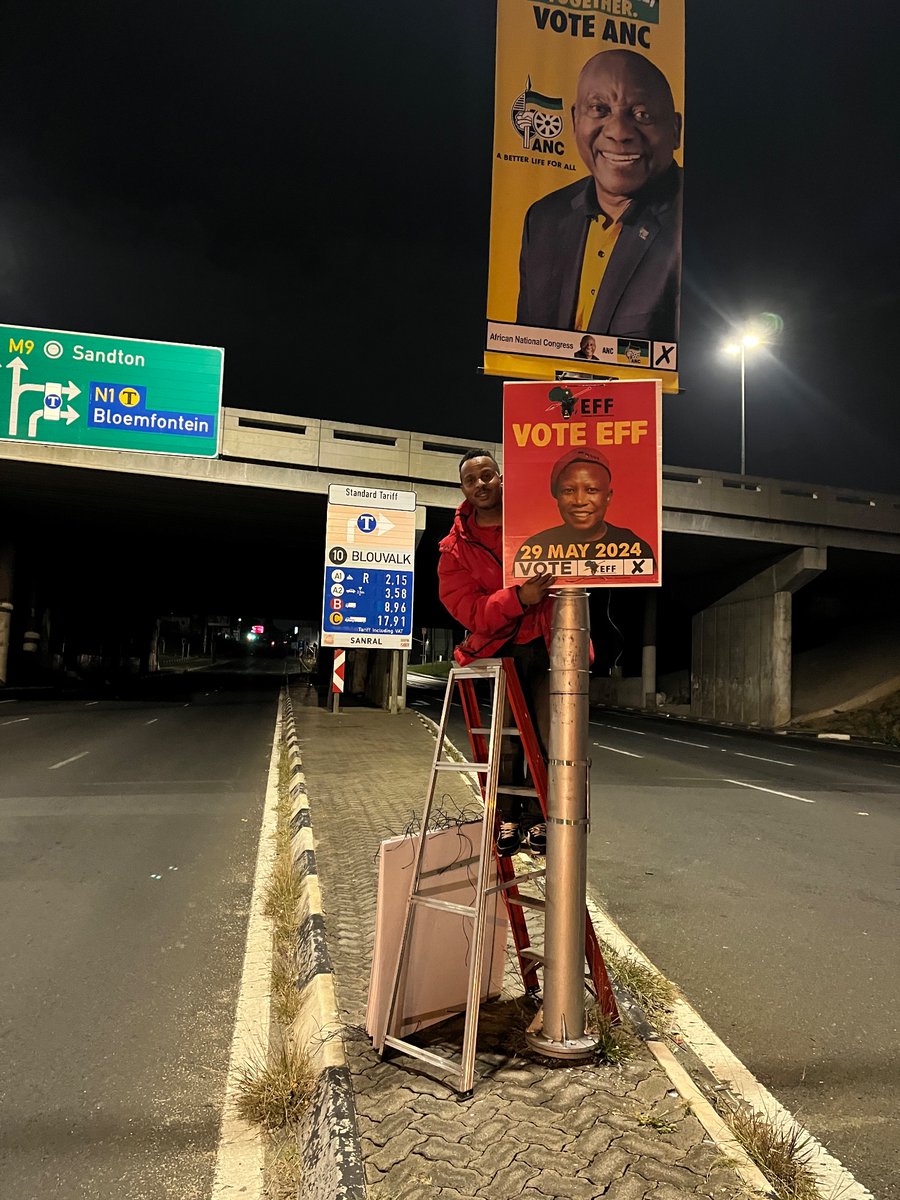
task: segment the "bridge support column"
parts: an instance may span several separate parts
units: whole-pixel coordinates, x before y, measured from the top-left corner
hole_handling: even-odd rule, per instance
[[[777,729],[788,723],[791,715],[792,594],[826,569],[827,553],[824,549],[806,547],[792,553],[693,617],[692,629],[691,713],[695,717]]]
[[[14,548],[12,542],[0,542],[0,686],[6,684],[8,676],[8,663],[13,605]]]

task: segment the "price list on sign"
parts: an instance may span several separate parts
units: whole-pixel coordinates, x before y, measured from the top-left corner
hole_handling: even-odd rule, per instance
[[[322,645],[328,647],[354,647],[411,649],[412,639],[416,494],[388,489],[330,485],[327,516],[322,628]]]

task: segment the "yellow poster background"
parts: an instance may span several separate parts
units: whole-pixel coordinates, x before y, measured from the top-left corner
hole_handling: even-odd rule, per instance
[[[489,278],[487,320],[515,324],[519,282],[519,257],[524,216],[531,203],[588,175],[576,148],[571,116],[579,74],[586,61],[600,51],[621,48],[646,56],[666,77],[672,90],[676,112],[684,114],[684,0],[553,0],[544,4],[531,0],[498,0],[498,11]],[[566,358],[506,353],[490,349],[486,334],[484,372],[522,379],[554,379],[561,372],[600,373],[622,378],[662,378],[664,392],[678,391],[677,372],[656,369],[644,359],[634,368],[605,360],[592,366]],[[524,148],[522,136],[512,122],[512,106],[527,87],[530,79],[530,91],[562,101],[560,135],[551,140],[563,153],[532,153]],[[683,166],[684,129],[681,144],[674,157]],[[657,23],[641,18],[656,11]]]

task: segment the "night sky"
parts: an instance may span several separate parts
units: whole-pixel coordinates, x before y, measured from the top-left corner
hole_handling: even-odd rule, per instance
[[[225,346],[226,405],[418,430],[476,441],[500,437],[501,383],[479,376],[486,302],[495,10],[487,0],[256,4],[189,2],[180,4],[11,5],[5,8],[0,209],[0,319],[5,323]],[[900,325],[897,297],[898,6],[688,0],[684,282],[680,361],[683,395],[664,399],[664,462],[732,471],[740,464],[739,369],[718,352],[730,322],[767,310],[784,318],[782,339],[747,366],[747,467],[750,474],[900,492],[900,443],[894,342]]]

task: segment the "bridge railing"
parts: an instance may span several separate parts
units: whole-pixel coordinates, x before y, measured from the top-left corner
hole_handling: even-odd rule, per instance
[[[225,408],[223,426],[223,456],[244,461],[293,466],[319,472],[445,485],[447,506],[458,503],[458,460],[473,442],[441,435],[372,427],[318,419]],[[680,467],[663,467],[663,506],[669,511],[703,512],[771,522],[835,526],[841,528],[900,533],[900,496]],[[482,441],[483,447],[501,459],[501,445]]]

